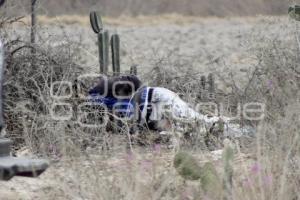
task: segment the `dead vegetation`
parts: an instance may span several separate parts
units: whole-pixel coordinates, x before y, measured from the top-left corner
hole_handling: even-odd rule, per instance
[[[43,0],[39,0],[40,9],[39,10],[40,14],[52,16],[64,14],[70,15],[87,13],[96,8],[101,11],[103,15],[116,17],[117,16],[128,16],[151,15],[169,14],[176,13],[183,15],[194,16],[216,16],[220,17],[229,16],[247,16],[259,14],[271,15],[280,14],[285,14],[288,7],[284,1],[278,0],[267,0],[269,1],[251,0],[242,1],[236,0],[225,0],[221,1],[217,0],[124,0],[121,2],[117,0],[90,0],[82,1],[78,0],[74,1],[68,0],[63,2],[56,0],[51,1]],[[12,0],[7,5],[7,7],[12,8],[9,14],[16,13],[22,13],[29,10],[29,6],[26,1]]]
[[[76,44],[67,42],[56,47],[50,46],[40,43],[32,44],[24,38],[18,38],[12,39],[6,31],[5,25],[18,22],[20,18],[12,18],[4,20],[1,30],[1,38],[4,38],[6,67],[5,72],[5,100],[6,126],[7,136],[13,139],[17,148],[29,142],[32,148],[38,147],[41,142],[40,139],[49,134],[48,123],[51,119],[49,117],[50,108],[54,101],[50,94],[51,90],[51,85],[57,81],[65,80],[73,82],[82,69],[76,62]],[[26,139],[30,138],[30,142]]]
[[[124,128],[125,134],[116,136],[104,129],[93,129],[83,128],[70,121],[56,122],[49,114],[49,110],[54,101],[50,94],[50,85],[56,81],[73,81],[83,70],[76,62],[77,55],[76,44],[67,42],[60,46],[55,47],[41,43],[33,46],[19,37],[15,40],[9,40],[5,42],[7,51],[6,56],[7,64],[5,89],[6,93],[7,134],[17,143],[39,154],[48,155],[52,159],[60,162],[52,164],[52,168],[35,184],[30,182],[24,190],[33,190],[28,198],[22,193],[24,199],[32,199],[37,193],[40,199],[183,199],[196,199],[211,198],[201,190],[199,182],[183,181],[174,169],[172,163],[175,152],[163,144],[158,144],[154,141],[140,148],[136,146],[129,151],[127,134],[129,129]],[[266,104],[266,117],[264,121],[254,124],[258,130],[254,138],[251,138],[251,146],[246,146],[240,140],[235,140],[234,180],[227,198],[242,199],[300,199],[299,189],[300,185],[299,152],[300,146],[299,133],[299,43],[295,40],[284,43],[276,39],[269,39],[261,35],[256,35],[252,50],[256,56],[258,63],[248,75],[247,84],[241,87],[238,81],[230,74],[221,74],[228,78],[223,81],[233,89],[231,95],[238,101],[246,102],[255,100]],[[169,88],[181,94],[183,98],[190,103],[195,103],[199,101],[198,90],[201,84],[200,76],[194,73],[192,68],[185,68],[189,63],[188,59],[183,61],[165,56],[165,60],[157,60],[153,70],[143,75],[144,80],[148,80],[151,85]],[[192,148],[189,142],[187,150],[197,157],[197,161],[201,164],[205,161],[212,160],[218,170],[219,176],[223,177],[223,162],[220,157],[213,157],[211,152],[197,148]],[[17,180],[9,183],[14,188],[25,191],[18,186],[25,180]],[[2,37],[9,38],[3,31]],[[299,37],[300,33],[296,32],[295,37]],[[36,187],[43,189],[36,192]],[[194,144],[199,147],[201,142]],[[35,49],[35,54],[30,50]]]
[[[233,94],[239,101],[260,101],[266,103],[266,118],[261,122],[256,124],[257,132],[251,143],[250,147],[244,145],[240,140],[234,140],[235,146],[235,153],[233,182],[229,193],[225,193],[227,198],[244,199],[298,199],[300,195],[298,189],[300,185],[299,150],[299,76],[298,54],[299,44],[293,40],[284,44],[276,39],[269,40],[262,35],[255,37],[257,43],[253,43],[255,54],[259,64],[249,74],[249,78],[245,87],[238,86],[238,80],[227,79],[233,88]],[[184,182],[175,171],[172,163],[175,153],[166,149],[166,146],[157,144],[148,146],[143,149],[134,148],[132,152],[118,154],[122,157],[111,157],[111,154],[104,154],[101,160],[97,155],[86,160],[86,168],[82,168],[81,163],[84,156],[72,161],[62,162],[69,168],[77,174],[71,178],[71,184],[60,174],[60,178],[66,181],[61,185],[68,185],[67,189],[75,191],[70,188],[73,183],[80,188],[77,195],[81,195],[85,198],[92,199],[170,199],[178,198],[189,199],[201,199],[205,198],[212,199],[199,188],[200,182],[194,181]],[[192,90],[199,87],[199,76],[195,76],[190,68],[183,68],[184,64],[177,63],[171,71],[165,63],[172,64],[167,58],[164,62],[158,61],[151,75],[151,84],[166,87],[182,93],[189,102],[196,101],[196,97],[188,98]],[[213,160],[221,179],[224,175],[223,168],[223,161],[217,156],[213,158],[210,152],[197,149],[188,151],[195,155],[199,163],[209,160]],[[72,197],[62,196],[62,199],[67,199]],[[78,180],[83,181],[78,185]],[[231,77],[229,73],[225,76]],[[96,187],[89,187],[91,185]]]

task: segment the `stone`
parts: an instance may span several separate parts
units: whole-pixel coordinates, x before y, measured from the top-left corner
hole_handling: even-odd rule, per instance
[[[34,177],[36,177],[43,173],[48,167],[49,165],[47,161],[46,160],[32,159],[18,158],[12,157],[6,156],[8,157],[0,157],[0,180],[9,180],[15,176]]]
[[[10,147],[12,143],[11,140],[7,139],[0,139],[0,180],[9,180],[15,176],[36,177],[40,175],[42,173],[47,169],[49,165],[47,161],[46,160],[38,159],[31,159],[21,158],[11,157],[10,154]]]

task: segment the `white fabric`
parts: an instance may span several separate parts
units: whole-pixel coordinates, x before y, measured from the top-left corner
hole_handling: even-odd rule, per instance
[[[149,91],[150,87],[146,87],[148,88],[144,88],[148,91],[144,93],[143,91],[142,95],[144,95],[143,99],[145,99],[143,110],[141,112],[142,120],[140,121],[144,122],[146,117],[147,112],[148,100]]]
[[[175,93],[167,89],[159,87],[155,87],[153,91],[152,99],[151,104],[152,102],[152,112],[150,116],[150,120],[155,120],[157,121],[162,119],[163,115],[167,114],[173,118],[176,119],[185,120],[189,120],[189,121],[203,118],[203,115],[202,115],[198,113],[194,110]]]
[[[238,136],[236,135],[242,134],[240,135],[252,133],[253,129],[249,128],[245,129],[240,129],[239,125],[230,123],[231,119],[227,117],[209,117],[205,115],[199,113],[192,108],[185,102],[175,93],[165,88],[155,87],[153,89],[153,93],[151,102],[152,106],[152,112],[150,116],[150,121],[158,121],[162,120],[164,116],[170,117],[176,120],[191,122],[196,121],[203,121],[207,126],[211,126],[212,124],[221,120],[225,123],[225,135],[233,135]],[[148,101],[147,103],[148,96],[149,88],[147,88],[147,92],[145,104],[142,112],[142,116],[144,123],[146,118],[147,110]]]

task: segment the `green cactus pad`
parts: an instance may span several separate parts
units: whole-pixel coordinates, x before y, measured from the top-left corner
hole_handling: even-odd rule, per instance
[[[208,76],[208,81],[209,89],[208,87],[209,91],[210,92],[214,92],[215,90],[215,79],[213,74],[211,72]]]
[[[120,38],[118,34],[115,34],[111,36],[111,42],[112,58],[112,63],[113,71],[114,75],[119,75],[120,73]]]
[[[234,155],[234,149],[229,145],[227,146],[225,146],[222,157],[223,158],[224,172],[224,179],[226,188],[228,189],[229,188],[227,187],[232,185],[232,180],[234,171],[233,167]]]
[[[209,197],[213,197],[213,199],[220,199],[221,196],[223,191],[222,186],[222,182],[213,164],[214,163],[208,162],[202,167],[200,167],[195,159],[189,154],[185,152],[180,152],[175,155],[174,162],[174,166],[179,174],[186,180],[200,180],[200,184],[202,189]]]
[[[98,12],[97,12],[94,11],[90,13],[90,22],[93,30],[96,34],[100,33],[103,29],[103,25],[100,13]]]
[[[204,192],[210,196],[217,196],[221,195],[222,191],[222,182],[214,166],[211,162],[208,162],[202,167],[200,180],[201,182],[201,187]],[[217,197],[216,199],[218,199]]]
[[[174,166],[179,174],[185,179],[188,180],[196,180],[200,179],[201,175],[201,168],[196,161],[192,156],[185,152],[180,152],[176,154],[174,160]]]
[[[201,88],[204,90],[206,87],[206,77],[205,76],[201,76],[201,82],[200,80],[201,84]]]
[[[98,43],[99,55],[100,69],[100,73],[106,75],[107,75],[109,62],[109,32],[107,31],[103,31],[98,34]]]
[[[223,158],[224,162],[232,162],[234,158],[234,149],[230,147],[225,147],[223,154]]]

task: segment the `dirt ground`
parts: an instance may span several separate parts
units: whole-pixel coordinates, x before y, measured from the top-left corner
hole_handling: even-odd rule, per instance
[[[155,64],[163,60],[168,60],[165,65],[170,65],[174,62],[187,63],[196,73],[205,74],[211,72],[226,73],[231,71],[235,77],[247,76],[249,72],[257,63],[253,49],[259,47],[261,38],[270,39],[276,38],[284,42],[289,40],[293,37],[294,25],[285,17],[266,17],[262,17],[217,19],[217,18],[198,19],[188,23],[178,23],[164,22],[155,24],[139,23],[128,26],[114,25],[108,25],[107,28],[111,34],[119,33],[121,38],[122,70],[126,71],[133,65],[139,65],[138,69],[143,78],[147,77],[147,70],[151,69]],[[0,200],[11,200],[20,199],[25,200],[38,199],[106,199],[102,196],[97,196],[97,187],[104,187],[105,181],[99,185],[93,185],[100,180],[93,180],[102,173],[99,169],[102,164],[104,169],[109,168],[113,165],[123,166],[128,160],[124,158],[127,154],[118,152],[105,158],[99,157],[94,162],[85,156],[77,158],[63,158],[61,162],[53,162],[47,172],[37,179],[15,178],[8,182],[0,182]],[[66,25],[58,20],[56,25],[42,25],[39,30],[40,40],[55,46],[64,40],[58,40],[57,36],[79,43],[82,57],[80,64],[85,66],[87,73],[98,72],[98,64],[96,36],[88,25],[74,24]],[[171,165],[174,154],[171,150],[161,151],[156,158],[156,166],[162,168],[160,173],[176,177],[176,172]],[[11,37],[30,35],[24,27],[20,26],[11,33]],[[153,157],[154,153],[138,153],[137,156],[143,157],[137,159],[138,166],[142,165],[140,160],[144,160],[148,156]],[[115,182],[114,175],[118,176],[113,169],[110,176]],[[89,169],[90,165],[97,166]],[[199,162],[203,161],[200,156],[199,157]],[[99,189],[99,193],[104,190]]]
[[[138,65],[141,72],[153,67],[154,64],[164,59],[173,60],[186,63],[197,72],[202,73],[231,70],[244,73],[252,66],[256,64],[254,56],[253,48],[258,47],[260,38],[265,37],[264,39],[272,39],[276,38],[283,41],[287,41],[294,37],[294,24],[286,17],[271,17],[265,16],[242,18],[183,18],[178,16],[165,19],[153,18],[139,18],[135,20],[131,18],[121,18],[116,20],[108,19],[104,19],[105,28],[112,34],[119,33],[121,40],[121,69],[124,71],[128,70],[132,65]],[[51,19],[51,26],[43,23],[38,29],[38,34],[42,43],[48,43],[54,46],[61,44],[64,39],[80,44],[81,50],[81,55],[84,61],[81,65],[85,66],[88,72],[98,72],[98,56],[97,37],[90,27],[85,16],[80,22],[81,18],[77,16],[70,24],[66,25],[66,18],[57,18]],[[15,37],[18,35],[22,37],[29,36],[29,30],[21,26],[14,29],[10,36]],[[45,23],[49,23],[49,19],[42,19]]]
[[[173,188],[176,197],[180,191],[178,187],[183,180],[177,173],[173,165],[174,151],[163,149],[141,150],[135,149],[133,154],[121,153],[113,155],[115,156],[91,154],[88,156],[81,155],[76,158],[70,158],[62,159],[58,162],[53,162],[48,170],[38,178],[33,179],[29,178],[17,177],[7,182],[0,182],[0,188],[1,200],[38,200],[43,199],[48,200],[57,199],[61,200],[88,199],[118,199],[118,192],[122,194],[122,199],[139,199],[143,197],[145,199],[172,199],[166,195],[165,198],[155,197],[156,192],[167,187]],[[203,164],[208,161],[212,162],[217,166],[217,170],[222,174],[222,165],[221,150],[210,152],[198,152],[193,155],[199,163]],[[254,162],[250,155],[242,153],[238,153],[235,157],[234,163],[237,169],[235,173],[242,174],[247,173],[252,163]],[[157,191],[155,191],[148,197],[144,192],[150,192],[152,187],[157,187]],[[196,182],[187,182],[187,186],[193,186]],[[165,181],[170,185],[161,186]],[[136,185],[131,192],[131,184]],[[125,189],[129,191],[119,191],[118,188]],[[115,192],[115,194],[110,194],[110,192]]]

